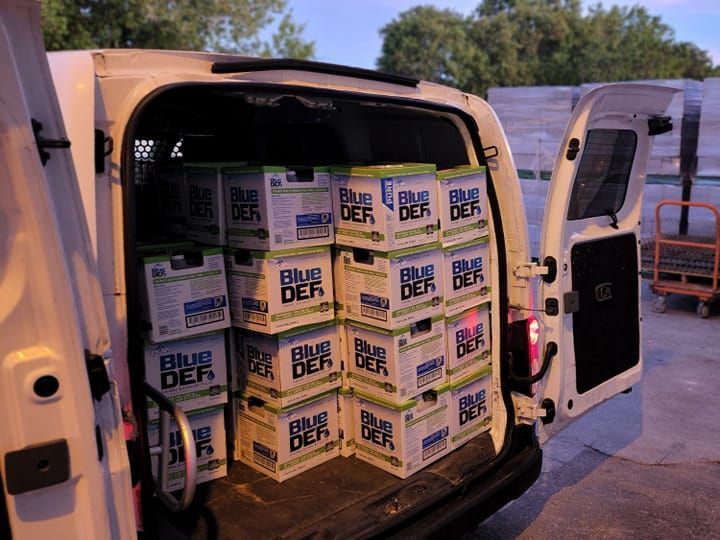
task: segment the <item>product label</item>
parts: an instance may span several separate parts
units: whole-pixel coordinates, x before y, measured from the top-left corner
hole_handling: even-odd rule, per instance
[[[490,362],[490,344],[489,313],[487,307],[478,307],[463,313],[447,323],[448,371],[449,380],[453,383],[462,379],[485,368]]]
[[[146,345],[145,350],[145,371],[147,381],[184,410],[188,411],[215,406],[227,402],[227,373],[225,353],[225,339],[222,333],[207,336],[155,345]],[[157,403],[148,399],[148,415],[151,420],[158,417]]]
[[[467,244],[462,244],[449,248],[445,248],[443,255],[443,263],[445,279],[445,314],[452,316],[489,300],[490,296],[488,265],[489,251],[488,244],[480,239]]]
[[[431,214],[430,206],[431,202],[430,191],[426,190],[422,191],[414,191],[410,189],[398,191],[399,215],[400,222],[425,218]]]
[[[289,446],[291,453],[310,446],[314,446],[323,439],[329,437],[328,422],[329,424],[328,412],[323,411],[310,417],[302,417],[298,419],[291,420],[289,424]]]
[[[377,417],[371,412],[367,410],[360,410],[361,434],[362,439],[383,448],[392,451],[396,450],[393,438],[393,424],[389,421]]]
[[[355,363],[355,368],[386,376],[388,375],[387,362],[387,353],[386,349],[380,346],[370,344],[364,339],[357,337],[353,338],[353,344]]]
[[[460,220],[472,218],[481,214],[480,199],[480,188],[475,187],[468,189],[458,188],[449,190],[448,194],[450,206],[450,222],[452,223]]]
[[[292,348],[290,354],[292,365],[292,375],[295,380],[314,374],[319,373],[331,367],[333,362],[331,357],[332,351],[331,340],[326,340],[316,344],[306,343]]]
[[[435,282],[435,266],[430,264],[419,266],[412,266],[400,269],[400,283],[401,285],[400,296],[402,300],[407,300],[416,297],[434,293],[437,289]]]
[[[324,295],[324,291],[322,287],[322,270],[319,266],[314,268],[302,269],[295,268],[283,270],[280,270],[279,277],[281,288],[281,300],[283,304],[292,303],[300,301],[313,299]]]
[[[490,392],[492,377],[488,369],[488,374],[474,379],[470,378],[471,382],[463,383],[458,387],[453,387],[451,394],[451,444],[453,449],[457,448],[469,440],[490,428],[491,414],[491,407]]]
[[[248,223],[253,223],[260,222],[262,218],[260,210],[260,200],[258,190],[254,189],[247,189],[237,186],[229,186],[230,202],[230,216],[232,220]]]
[[[340,211],[340,217],[341,221],[348,221],[356,223],[364,223],[375,224],[375,219],[373,213],[373,199],[371,193],[356,192],[349,188],[339,187]]]

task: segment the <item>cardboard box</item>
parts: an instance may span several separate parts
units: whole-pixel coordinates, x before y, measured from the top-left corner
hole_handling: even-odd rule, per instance
[[[177,165],[162,165],[157,167],[156,173],[157,179],[158,197],[163,229],[167,232],[174,234],[183,235],[187,234],[187,206],[188,202],[185,175],[183,167],[178,163]]]
[[[401,478],[406,478],[450,452],[450,396],[449,387],[446,385],[435,390],[407,401],[400,405],[394,405],[357,391],[355,402],[355,445],[357,458],[370,463]]]
[[[287,409],[279,409],[254,398],[245,396],[237,401],[238,417],[236,452],[236,459],[280,482],[339,456],[339,440],[337,406],[337,392],[333,390]]]
[[[488,214],[486,184],[486,168],[482,166],[461,166],[455,168],[438,171],[437,175],[438,185],[438,194],[440,213],[440,241],[444,247],[458,244],[470,241],[488,234]]]
[[[343,387],[338,390],[337,400],[338,402],[338,416],[340,449],[340,455],[344,457],[349,457],[355,454],[354,425],[354,394],[351,388]]]
[[[482,370],[491,363],[490,307],[486,304],[471,309],[455,316],[446,319],[448,378],[450,383],[454,384],[470,375]]]
[[[330,252],[328,246],[313,247],[271,252],[238,250],[227,249],[225,255],[232,322],[233,326],[269,334],[277,333],[301,326],[326,322],[334,320],[334,301]]]
[[[146,344],[144,352],[146,381],[186,412],[221,405],[227,402],[227,364],[224,331],[188,339],[156,344]],[[158,404],[148,399],[148,416],[151,421],[159,416]]]
[[[270,336],[251,332],[239,332],[238,360],[243,364],[239,371],[247,374],[247,384],[245,391],[248,395],[257,397],[276,407],[285,408],[341,386],[341,357],[339,340],[334,321],[302,327]]]
[[[343,281],[345,294],[345,314],[347,319],[362,322],[385,329],[393,329],[405,326],[416,321],[443,314],[442,252],[438,243],[386,253],[341,247]]]
[[[216,408],[197,412],[188,416],[195,442],[197,461],[197,484],[220,478],[225,477],[227,473],[227,466],[226,435],[223,408]],[[170,421],[171,428],[169,440],[170,444],[170,456],[168,480],[165,491],[173,491],[183,488],[185,479],[185,466],[182,439],[175,423]],[[148,431],[149,444],[153,446],[159,444],[159,421],[148,424]],[[158,475],[159,459],[152,458],[152,475],[157,479]]]
[[[338,246],[333,246],[331,251],[333,267],[333,281],[335,304],[335,314],[338,319],[345,320],[345,297],[343,276],[341,251]]]
[[[347,321],[347,334],[349,358],[350,386],[365,393],[373,395],[393,403],[401,403],[425,391],[445,383],[447,379],[446,366],[445,322],[442,316],[436,316],[393,331],[384,330],[351,321]]]
[[[475,437],[491,428],[492,392],[492,377],[490,373],[491,368],[489,365],[485,370],[451,386],[450,398],[451,417],[450,430],[452,451],[456,449]]]
[[[227,235],[225,211],[225,194],[223,178],[223,174],[226,170],[244,166],[244,163],[185,163],[185,172],[187,195],[187,228],[186,233],[188,238],[197,242],[211,245],[222,246],[227,244]]]
[[[437,184],[435,176],[435,164],[406,164],[362,166],[331,166],[333,185],[333,202],[336,243],[349,246],[382,251],[389,251],[437,242],[438,238]]]
[[[168,244],[155,247],[147,246],[142,251],[140,276],[144,302],[142,318],[149,329],[148,339],[154,343],[179,339],[223,329],[231,326],[222,249],[217,247],[192,248],[182,244]]]
[[[482,238],[443,249],[443,259],[444,307],[446,316],[453,316],[479,304],[490,301],[489,247],[487,238]]]
[[[231,247],[262,250],[275,250],[332,244],[334,240],[332,205],[330,190],[330,175],[328,167],[300,167],[290,168],[266,166],[232,170],[225,173],[225,199],[228,228],[228,240]]]
[[[349,362],[348,343],[346,322],[344,319],[336,318],[336,325],[340,346],[341,368],[342,386],[347,387],[349,386]]]

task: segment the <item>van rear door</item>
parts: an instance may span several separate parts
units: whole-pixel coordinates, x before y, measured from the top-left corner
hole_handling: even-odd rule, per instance
[[[669,119],[663,116],[676,90],[648,85],[615,84],[597,88],[583,97],[575,108],[563,138],[552,176],[547,199],[541,241],[541,265],[548,266],[549,273],[539,282],[538,299],[545,330],[546,355],[550,357],[556,345],[557,354],[550,362],[549,374],[539,386],[539,400],[546,409],[545,434],[551,435],[599,403],[629,388],[640,380],[642,369],[640,314],[639,237],[643,184],[652,137],[673,128]]]
[[[129,469],[117,397],[107,371],[110,347],[105,314],[82,204],[42,40],[39,1],[13,0],[0,3],[0,228],[0,406],[0,496],[0,538],[133,538],[136,534]]]

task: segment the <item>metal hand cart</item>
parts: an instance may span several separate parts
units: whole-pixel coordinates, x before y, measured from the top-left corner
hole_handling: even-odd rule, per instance
[[[716,207],[707,203],[664,200],[657,204],[655,211],[656,234],[654,238],[641,244],[643,275],[652,275],[651,290],[658,295],[653,302],[652,310],[659,313],[666,312],[666,296],[670,294],[683,294],[697,297],[699,302],[696,311],[698,317],[705,318],[709,316],[711,302],[720,298],[720,290],[718,286],[718,272],[720,260],[720,213]],[[660,210],[667,206],[702,208],[712,211],[715,221],[715,237],[668,234],[663,234],[661,228]]]

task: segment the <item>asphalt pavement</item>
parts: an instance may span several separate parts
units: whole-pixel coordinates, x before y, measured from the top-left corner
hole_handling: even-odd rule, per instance
[[[720,538],[720,339],[720,308],[715,305],[710,318],[703,320],[695,316],[696,301],[686,297],[669,297],[666,313],[656,314],[650,310],[651,293],[643,287],[643,342],[644,364],[643,380],[628,394],[622,394],[599,406],[550,440],[544,447],[544,464],[540,478],[530,490],[483,523],[465,539],[557,539],[594,538],[612,539],[671,538]]]

